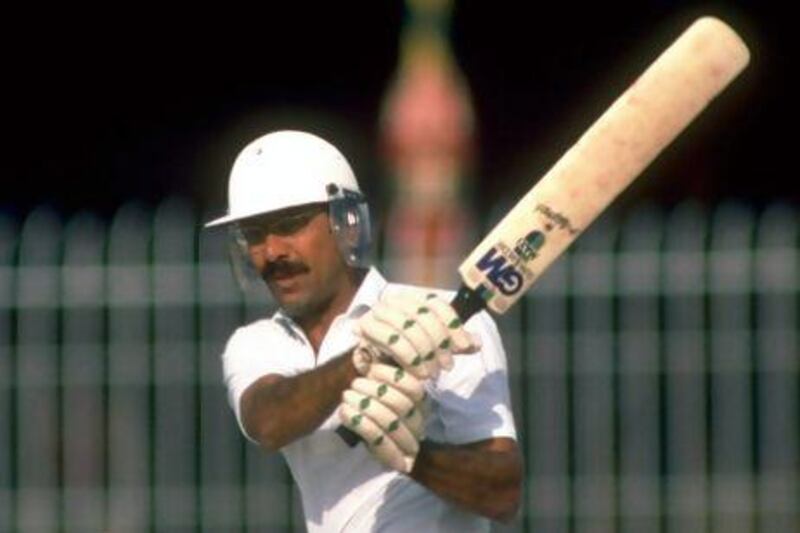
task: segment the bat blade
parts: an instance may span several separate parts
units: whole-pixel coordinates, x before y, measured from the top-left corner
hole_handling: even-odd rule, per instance
[[[749,61],[749,51],[739,36],[721,20],[709,16],[697,20],[666,49],[626,91],[622,94],[495,227],[458,268],[464,285],[473,294],[471,308],[475,310],[475,294],[479,295],[482,305],[499,314],[504,313],[578,236],[717,95],[742,71]],[[464,306],[462,293],[453,304],[458,308]]]

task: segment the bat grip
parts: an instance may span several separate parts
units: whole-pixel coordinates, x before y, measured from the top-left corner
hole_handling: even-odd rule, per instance
[[[472,289],[462,283],[450,304],[456,312],[462,323],[466,323],[473,315],[485,309],[485,301],[477,290]]]
[[[336,429],[335,432],[349,447],[353,448],[359,444],[362,440],[361,437],[351,430],[343,425],[339,425]]]

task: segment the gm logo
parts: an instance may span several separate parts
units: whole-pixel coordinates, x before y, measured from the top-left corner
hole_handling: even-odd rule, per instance
[[[497,287],[501,293],[507,296],[513,295],[521,289],[523,285],[523,276],[517,271],[513,265],[507,263],[506,258],[499,254],[496,248],[492,247],[478,262],[476,266],[480,271],[485,272],[487,277],[493,285]]]

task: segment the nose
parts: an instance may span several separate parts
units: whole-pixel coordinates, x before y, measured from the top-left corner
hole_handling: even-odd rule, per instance
[[[277,235],[271,233],[267,233],[264,239],[258,246],[264,258],[268,262],[273,262],[277,260],[285,258],[289,256],[290,247],[287,238]]]

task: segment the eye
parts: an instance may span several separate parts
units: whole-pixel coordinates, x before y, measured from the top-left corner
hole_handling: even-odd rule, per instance
[[[288,215],[274,219],[266,219],[249,221],[247,225],[241,224],[239,230],[241,236],[249,246],[253,246],[263,243],[268,235],[272,235],[284,237],[293,235],[303,229],[318,214],[323,211],[317,206],[316,208]]]
[[[270,233],[281,236],[286,236],[295,233],[307,225],[313,215],[308,213],[301,213],[296,215],[283,218],[276,221],[270,226],[269,231]]]
[[[248,226],[242,227],[240,229],[242,236],[248,245],[254,245],[259,244],[264,241],[266,236],[266,232],[262,228],[255,226]]]
[[[315,209],[284,217],[273,222],[269,225],[268,232],[275,235],[282,236],[289,236],[299,231],[309,224],[314,217],[322,211]]]

